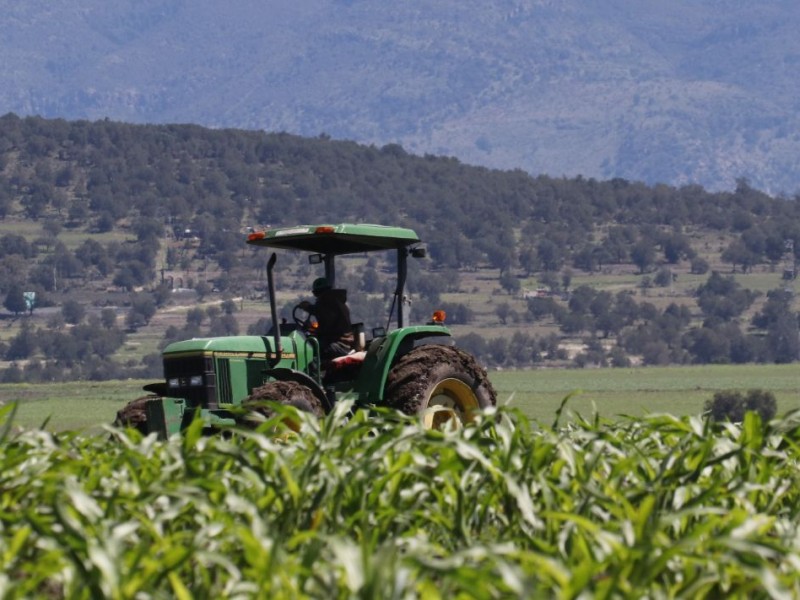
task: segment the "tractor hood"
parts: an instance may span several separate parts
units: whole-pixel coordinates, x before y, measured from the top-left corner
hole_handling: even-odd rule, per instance
[[[223,353],[227,352],[241,354],[266,354],[267,348],[271,349],[270,338],[258,336],[227,336],[229,337],[197,338],[176,342],[168,345],[162,353],[166,357],[172,355],[188,353]]]
[[[254,245],[291,250],[297,250],[328,255],[337,255],[403,248],[420,242],[416,233],[411,229],[370,224],[336,224],[334,225],[303,225],[290,227],[269,229],[252,233],[248,236],[247,242]]]

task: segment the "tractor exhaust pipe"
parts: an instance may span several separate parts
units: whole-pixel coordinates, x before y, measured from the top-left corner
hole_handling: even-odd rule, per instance
[[[268,356],[268,360],[274,367],[281,359],[282,353],[280,324],[278,320],[278,315],[273,276],[273,269],[277,259],[276,253],[272,253],[268,261],[267,266],[268,291],[273,327],[275,354],[274,360]]]

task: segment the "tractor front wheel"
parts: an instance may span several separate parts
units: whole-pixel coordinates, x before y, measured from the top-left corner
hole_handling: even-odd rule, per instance
[[[321,418],[326,414],[321,402],[308,387],[294,381],[271,381],[253,390],[250,396],[243,401],[243,407],[264,417],[270,418],[275,415],[265,401],[273,401],[285,405],[294,407],[301,411],[310,413]],[[297,430],[299,425],[295,423],[287,423],[291,429]]]
[[[441,428],[454,418],[462,424],[471,421],[477,411],[496,405],[496,394],[486,372],[471,355],[455,347],[436,345],[424,345],[414,349],[399,359],[388,375],[385,396],[387,405],[410,415],[421,414],[427,428]]]
[[[144,435],[148,434],[146,407],[147,402],[159,396],[149,395],[131,401],[118,411],[113,425],[117,427],[129,427],[137,430]]]

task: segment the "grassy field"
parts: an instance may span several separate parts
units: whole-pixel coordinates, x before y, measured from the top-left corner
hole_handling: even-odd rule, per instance
[[[758,388],[772,391],[777,397],[779,415],[800,406],[800,364],[787,365],[702,366],[694,367],[656,367],[625,369],[558,370],[554,369],[492,372],[490,377],[498,393],[498,404],[517,408],[530,418],[548,424],[552,422],[563,399],[573,393],[566,408],[587,417],[596,411],[605,418],[614,419],[621,415],[643,415],[664,412],[679,416],[700,414],[704,404],[717,390]],[[0,403],[19,401],[16,423],[28,427],[37,427],[49,419],[48,428],[60,430],[70,429],[96,431],[102,424],[112,422],[117,410],[127,401],[143,395],[141,388],[145,381],[130,380],[106,382],[76,382],[32,385],[28,384],[0,384]]]
[[[596,411],[603,417],[612,418],[623,414],[636,416],[664,412],[678,416],[700,414],[705,402],[712,397],[715,391],[729,389],[745,390],[756,388],[772,391],[776,395],[779,415],[800,406],[800,365],[729,365],[633,368],[629,369],[548,370],[496,372],[490,375],[498,393],[498,402],[519,408],[530,418],[550,423],[562,399],[575,391],[566,408],[586,416]]]

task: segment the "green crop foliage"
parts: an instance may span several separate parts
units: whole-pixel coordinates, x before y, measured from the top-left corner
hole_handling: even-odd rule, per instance
[[[535,597],[572,598],[800,596],[800,414],[793,413],[765,424],[751,412],[741,424],[712,424],[700,418],[659,415],[610,421],[573,415],[547,427],[511,410],[491,411],[466,428],[450,431],[426,431],[417,420],[385,411],[351,413],[344,404],[322,421],[287,410],[257,429],[206,438],[197,422],[182,436],[165,441],[110,429],[100,437],[11,427],[13,407],[3,407],[0,446],[0,597],[91,598],[474,598]],[[281,419],[290,417],[302,423],[299,435],[281,428]]]

